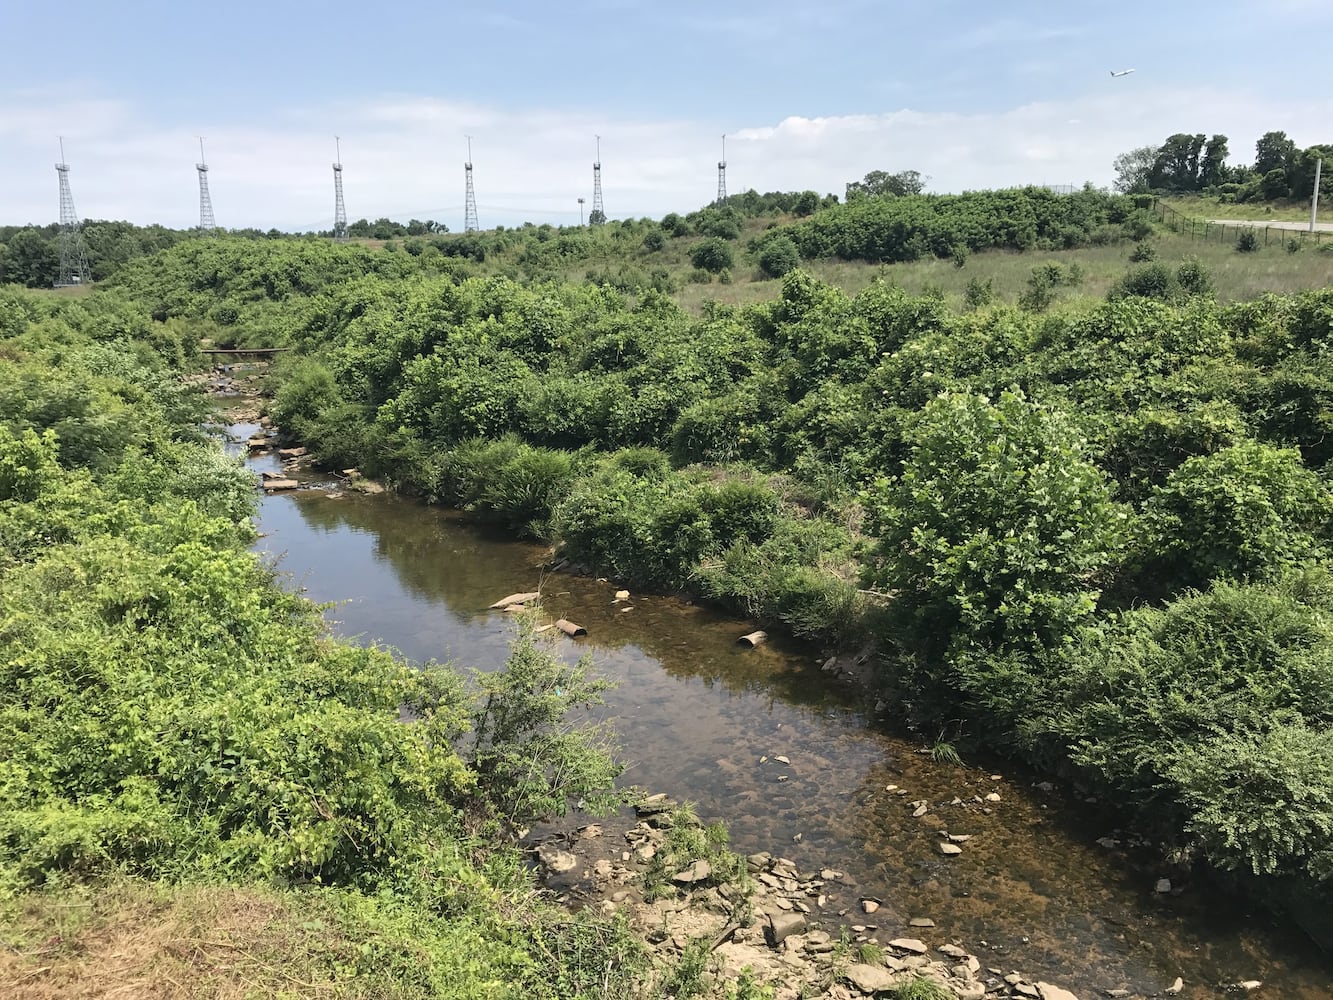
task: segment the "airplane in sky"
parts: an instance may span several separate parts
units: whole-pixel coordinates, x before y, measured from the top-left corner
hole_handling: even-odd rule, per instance
[[[1123,77],[1136,72],[1133,68],[1120,71],[1111,71],[1110,74],[1113,78]]]

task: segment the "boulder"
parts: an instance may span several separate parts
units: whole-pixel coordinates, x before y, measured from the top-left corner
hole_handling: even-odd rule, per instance
[[[1038,982],[1036,985],[1040,1000],[1079,1000],[1074,994],[1060,987],[1043,982]]]
[[[887,993],[895,989],[898,984],[897,977],[890,971],[882,967],[863,964],[852,964],[843,973],[844,979],[864,994]]]
[[[563,873],[574,869],[578,864],[578,859],[573,853],[564,850],[551,843],[544,843],[537,850],[538,855],[543,864],[555,873]]]
[[[798,912],[784,912],[770,915],[764,929],[765,937],[770,946],[776,948],[788,937],[801,932],[806,928],[807,923],[804,915]]]
[[[918,939],[899,938],[889,942],[889,946],[897,950],[920,955],[924,955],[928,950],[926,945]]]
[[[711,874],[711,866],[707,860],[697,860],[687,868],[676,873],[671,880],[677,885],[687,886],[702,882],[708,879]]]

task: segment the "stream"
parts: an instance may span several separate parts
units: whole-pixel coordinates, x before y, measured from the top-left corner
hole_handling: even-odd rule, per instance
[[[757,626],[674,598],[633,594],[628,602],[612,602],[620,583],[559,574],[539,577],[546,548],[512,541],[469,524],[460,514],[391,495],[327,494],[339,486],[302,472],[313,488],[263,497],[257,521],[262,537],[254,548],[275,562],[289,584],[317,602],[337,602],[325,615],[337,635],[390,646],[414,661],[438,660],[489,670],[502,665],[515,625],[487,605],[508,594],[541,588],[546,612],[585,625],[587,638],[559,640],[568,656],[591,654],[597,672],[617,682],[603,712],[615,722],[627,783],[694,803],[701,818],[726,821],[734,849],[743,854],[767,850],[791,859],[803,871],[836,868],[846,876],[817,918],[836,934],[836,924],[863,924],[882,941],[901,936],[965,943],[987,966],[1060,983],[1085,998],[1117,987],[1152,996],[1182,976],[1185,998],[1223,996],[1232,983],[1261,980],[1260,995],[1295,1000],[1327,1000],[1333,993],[1333,957],[1321,954],[1302,933],[1205,884],[1184,882],[1105,818],[1102,809],[1005,762],[939,763],[820,669],[816,650],[776,640],[751,650],[736,641]],[[937,848],[943,830],[971,836],[957,857],[944,857]],[[280,470],[278,459],[264,454],[248,462],[255,472]],[[860,912],[863,895],[884,901],[873,917]],[[232,440],[245,441],[255,425],[232,426]],[[913,917],[930,917],[935,929],[908,929]],[[1155,891],[1163,876],[1172,878],[1173,893]],[[912,815],[920,799],[930,803],[924,816]]]

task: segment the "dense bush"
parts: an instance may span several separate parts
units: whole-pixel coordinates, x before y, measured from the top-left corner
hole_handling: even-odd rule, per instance
[[[758,260],[760,268],[765,275],[772,278],[779,278],[800,265],[800,255],[795,243],[787,236],[775,236],[765,242],[759,254]]]
[[[1145,504],[1138,545],[1148,589],[1162,588],[1167,592],[1207,586],[1213,580],[1263,581],[1275,579],[1290,568],[1322,557],[1333,520],[1333,495],[1319,477],[1303,466],[1299,452],[1252,442],[1240,442],[1211,454],[1189,458],[1155,488]]]
[[[953,195],[916,195],[892,198],[864,198],[826,210],[789,230],[804,259],[833,257],[874,261],[904,261],[926,256],[951,258],[959,247],[972,251],[996,248],[1021,250],[1069,248],[1089,242],[1094,231],[1108,222],[1122,223],[1132,210],[1127,199],[1087,189],[1071,195],[1057,195],[1045,188],[1029,188]]]
[[[1330,875],[1329,835],[1333,832],[1333,782],[1327,755],[1333,716],[1333,636],[1328,625],[1331,591],[1327,574],[1322,569],[1269,586],[1215,585],[1206,592],[1185,597],[1165,608],[1131,611],[1111,631],[1089,631],[1070,658],[1066,714],[1057,724],[1073,745],[1072,760],[1096,773],[1103,784],[1127,795],[1156,830],[1227,869],[1248,869],[1257,874],[1302,873],[1317,883]]]
[[[715,237],[697,244],[691,251],[690,258],[695,267],[708,272],[717,273],[734,265],[734,257],[730,247],[724,240]]]
[[[940,653],[957,645],[1033,648],[1059,644],[1094,612],[1098,596],[1097,578],[1118,555],[1127,513],[1111,500],[1111,491],[1101,472],[1084,457],[1084,441],[1068,418],[1032,403],[1016,390],[1003,392],[995,404],[973,394],[944,394],[931,401],[907,429],[910,452],[899,479],[879,478],[866,498],[871,528],[878,538],[865,576],[872,586],[896,592],[892,612],[908,647]]]

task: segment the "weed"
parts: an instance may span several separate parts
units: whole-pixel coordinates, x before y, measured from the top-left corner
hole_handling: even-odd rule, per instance
[[[883,963],[885,952],[882,946],[874,942],[862,942],[856,946],[854,954],[859,963],[871,965],[879,965]]]
[[[894,993],[895,1000],[952,1000],[953,994],[945,988],[932,980],[922,977],[916,977],[911,981],[895,988]]]

